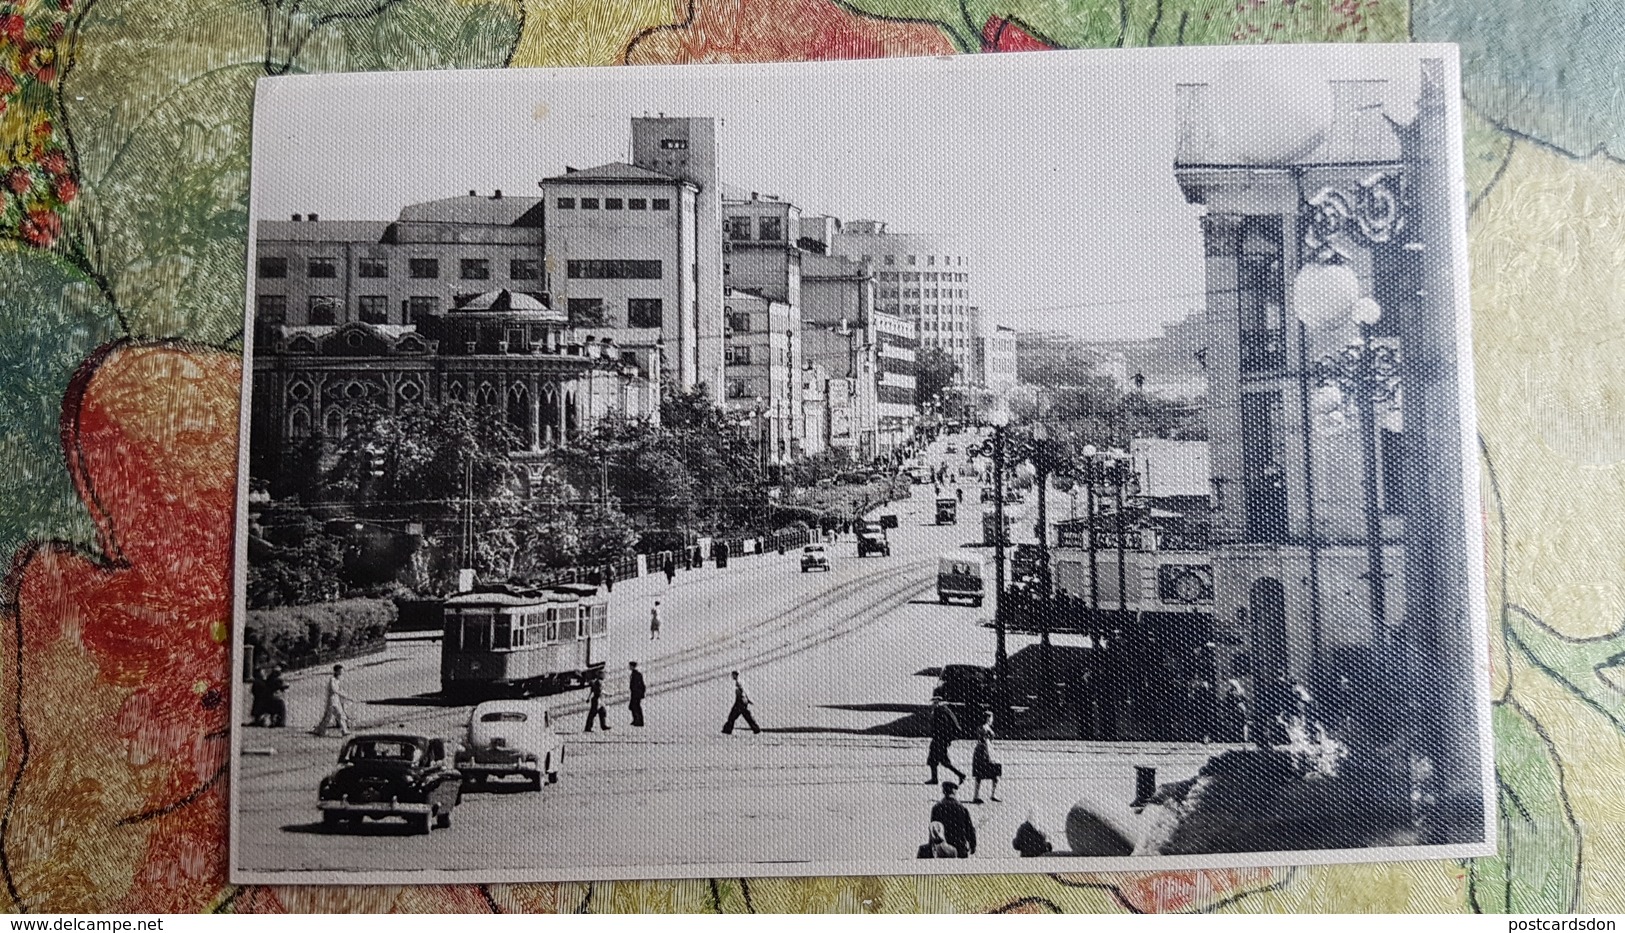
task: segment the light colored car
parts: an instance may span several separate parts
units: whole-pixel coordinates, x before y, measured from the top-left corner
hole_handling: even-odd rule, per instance
[[[540,700],[491,700],[478,704],[470,714],[465,738],[457,756],[457,768],[470,783],[478,784],[491,777],[523,776],[536,789],[541,789],[544,775],[548,784],[556,782],[565,756],[565,747],[551,725],[550,712]]]
[[[831,570],[826,549],[823,544],[810,544],[803,547],[801,557],[801,571],[805,573],[813,569],[827,571]]]

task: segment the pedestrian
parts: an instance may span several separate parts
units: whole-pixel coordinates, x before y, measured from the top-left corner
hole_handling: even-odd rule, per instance
[[[651,609],[650,622],[650,639],[654,640],[659,638],[661,625],[660,610],[659,611],[660,603],[657,599]]]
[[[318,736],[325,736],[329,728],[336,728],[342,737],[349,735],[349,724],[346,705],[351,698],[345,691],[341,683],[344,668],[342,664],[335,664],[326,688],[326,696],[323,716],[313,733]]]
[[[631,718],[631,725],[635,727],[641,727],[645,725],[643,715],[642,702],[646,692],[645,681],[636,661],[630,661],[629,666],[629,698],[628,705]]]
[[[956,716],[940,696],[933,696],[930,723],[930,743],[928,751],[927,764],[931,771],[931,777],[924,783],[937,784],[939,766],[953,772],[962,783],[966,774],[952,764],[949,755],[950,744],[959,736],[960,725]]]
[[[592,732],[595,718],[603,731],[610,731],[607,721],[607,711],[602,704],[602,677],[595,677],[590,681],[588,698],[589,704],[585,725],[583,732]]]
[[[761,731],[750,710],[751,702],[742,685],[739,681],[739,674],[734,670],[731,674],[734,685],[735,697],[726,722],[722,729],[723,734],[731,734],[738,719],[742,717],[753,732],[759,734]]]
[[[932,822],[943,824],[945,842],[956,850],[957,858],[967,858],[976,851],[976,832],[967,808],[954,798],[959,785],[952,781],[944,781],[942,785],[942,797],[932,808],[930,816]]]
[[[253,698],[251,720],[253,724],[261,727],[278,728],[285,726],[286,714],[286,706],[282,695],[288,688],[277,667],[258,670],[251,690]]]
[[[1002,775],[1002,764],[994,759],[991,747],[991,743],[994,733],[992,727],[993,716],[990,711],[985,716],[973,754],[972,775],[975,781],[972,803],[978,804],[982,803],[981,794],[982,781],[986,780],[990,782],[990,801],[1001,802],[996,795],[998,781]]]
[[[603,568],[602,577],[607,592],[612,594],[615,577],[614,569],[612,564],[606,563]]]
[[[917,851],[917,859],[952,858],[959,858],[959,852],[945,841],[945,828],[941,822],[934,821],[929,824],[928,833],[928,842],[920,846]]]
[[[676,571],[676,565],[674,556],[668,555],[663,566],[663,570],[669,585],[674,582]]]
[[[956,490],[957,501],[962,504],[964,500],[964,488],[959,486]]]

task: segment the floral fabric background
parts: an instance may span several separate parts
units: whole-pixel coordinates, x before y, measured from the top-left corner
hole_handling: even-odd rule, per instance
[[[0,868],[7,907],[23,911],[1495,911],[1625,911],[1625,819],[1616,803],[1617,776],[1625,762],[1625,697],[1616,665],[1625,649],[1625,489],[1625,358],[1613,343],[1624,300],[1625,118],[1619,62],[1625,27],[1581,0],[1499,5],[1451,0],[255,0],[0,0],[0,551],[10,554],[0,664],[5,799],[0,819]],[[1463,46],[1473,291],[1500,801],[1501,856],[1472,861],[1138,874],[657,882],[406,888],[242,888],[225,883],[231,571],[252,92],[258,76],[332,71],[796,60],[1179,44],[1453,41]]]

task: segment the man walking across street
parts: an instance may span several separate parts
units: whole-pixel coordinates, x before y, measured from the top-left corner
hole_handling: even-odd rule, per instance
[[[642,705],[642,701],[646,693],[645,681],[636,661],[630,661],[629,666],[629,698],[628,705],[631,716],[631,725],[635,727],[643,727],[644,723]]]
[[[313,733],[318,736],[325,736],[329,728],[336,728],[342,737],[350,734],[346,705],[350,699],[340,683],[344,668],[342,664],[335,664],[331,678],[327,683],[324,714]]]
[[[589,706],[585,725],[583,732],[592,732],[595,717],[603,731],[610,731],[607,721],[607,712],[602,705],[602,680],[601,677],[592,679],[589,688]]]
[[[676,570],[675,558],[672,556],[668,556],[663,565],[663,571],[670,586],[674,581]]]
[[[943,824],[945,842],[956,850],[959,858],[967,858],[976,851],[976,831],[967,808],[954,798],[959,785],[951,781],[942,782],[942,798],[933,807],[930,814],[930,822]]]
[[[752,715],[749,709],[751,702],[739,680],[739,673],[735,670],[731,675],[734,682],[735,698],[726,722],[722,730],[723,734],[732,734],[736,721],[742,717],[753,732],[759,734],[761,730]]]
[[[955,715],[939,695],[932,699],[930,726],[930,741],[927,764],[931,771],[931,777],[924,783],[937,784],[939,765],[954,773],[961,782],[965,779],[965,773],[953,765],[949,756],[950,745],[960,735],[960,725]]]
[[[650,640],[655,640],[659,638],[661,623],[660,613],[659,609],[660,603],[657,599],[651,609],[650,622]]]

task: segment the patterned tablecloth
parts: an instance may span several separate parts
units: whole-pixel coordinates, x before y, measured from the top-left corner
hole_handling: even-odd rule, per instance
[[[1625,95],[1619,94],[1622,27],[1578,0],[1496,5],[1457,0],[337,0],[4,0],[0,21],[0,550],[14,552],[0,661],[6,800],[0,823],[0,867],[7,906],[34,911],[570,910],[1135,911],[1616,911],[1625,909],[1625,818],[1615,796],[1625,754],[1625,706],[1613,665],[1624,647],[1625,355],[1619,352],[1625,224]],[[354,70],[793,60],[1172,44],[1446,40],[1463,45],[1471,251],[1500,803],[1501,856],[1475,861],[1139,874],[658,882],[410,888],[234,888],[225,882],[230,576],[252,89],[260,75]]]

